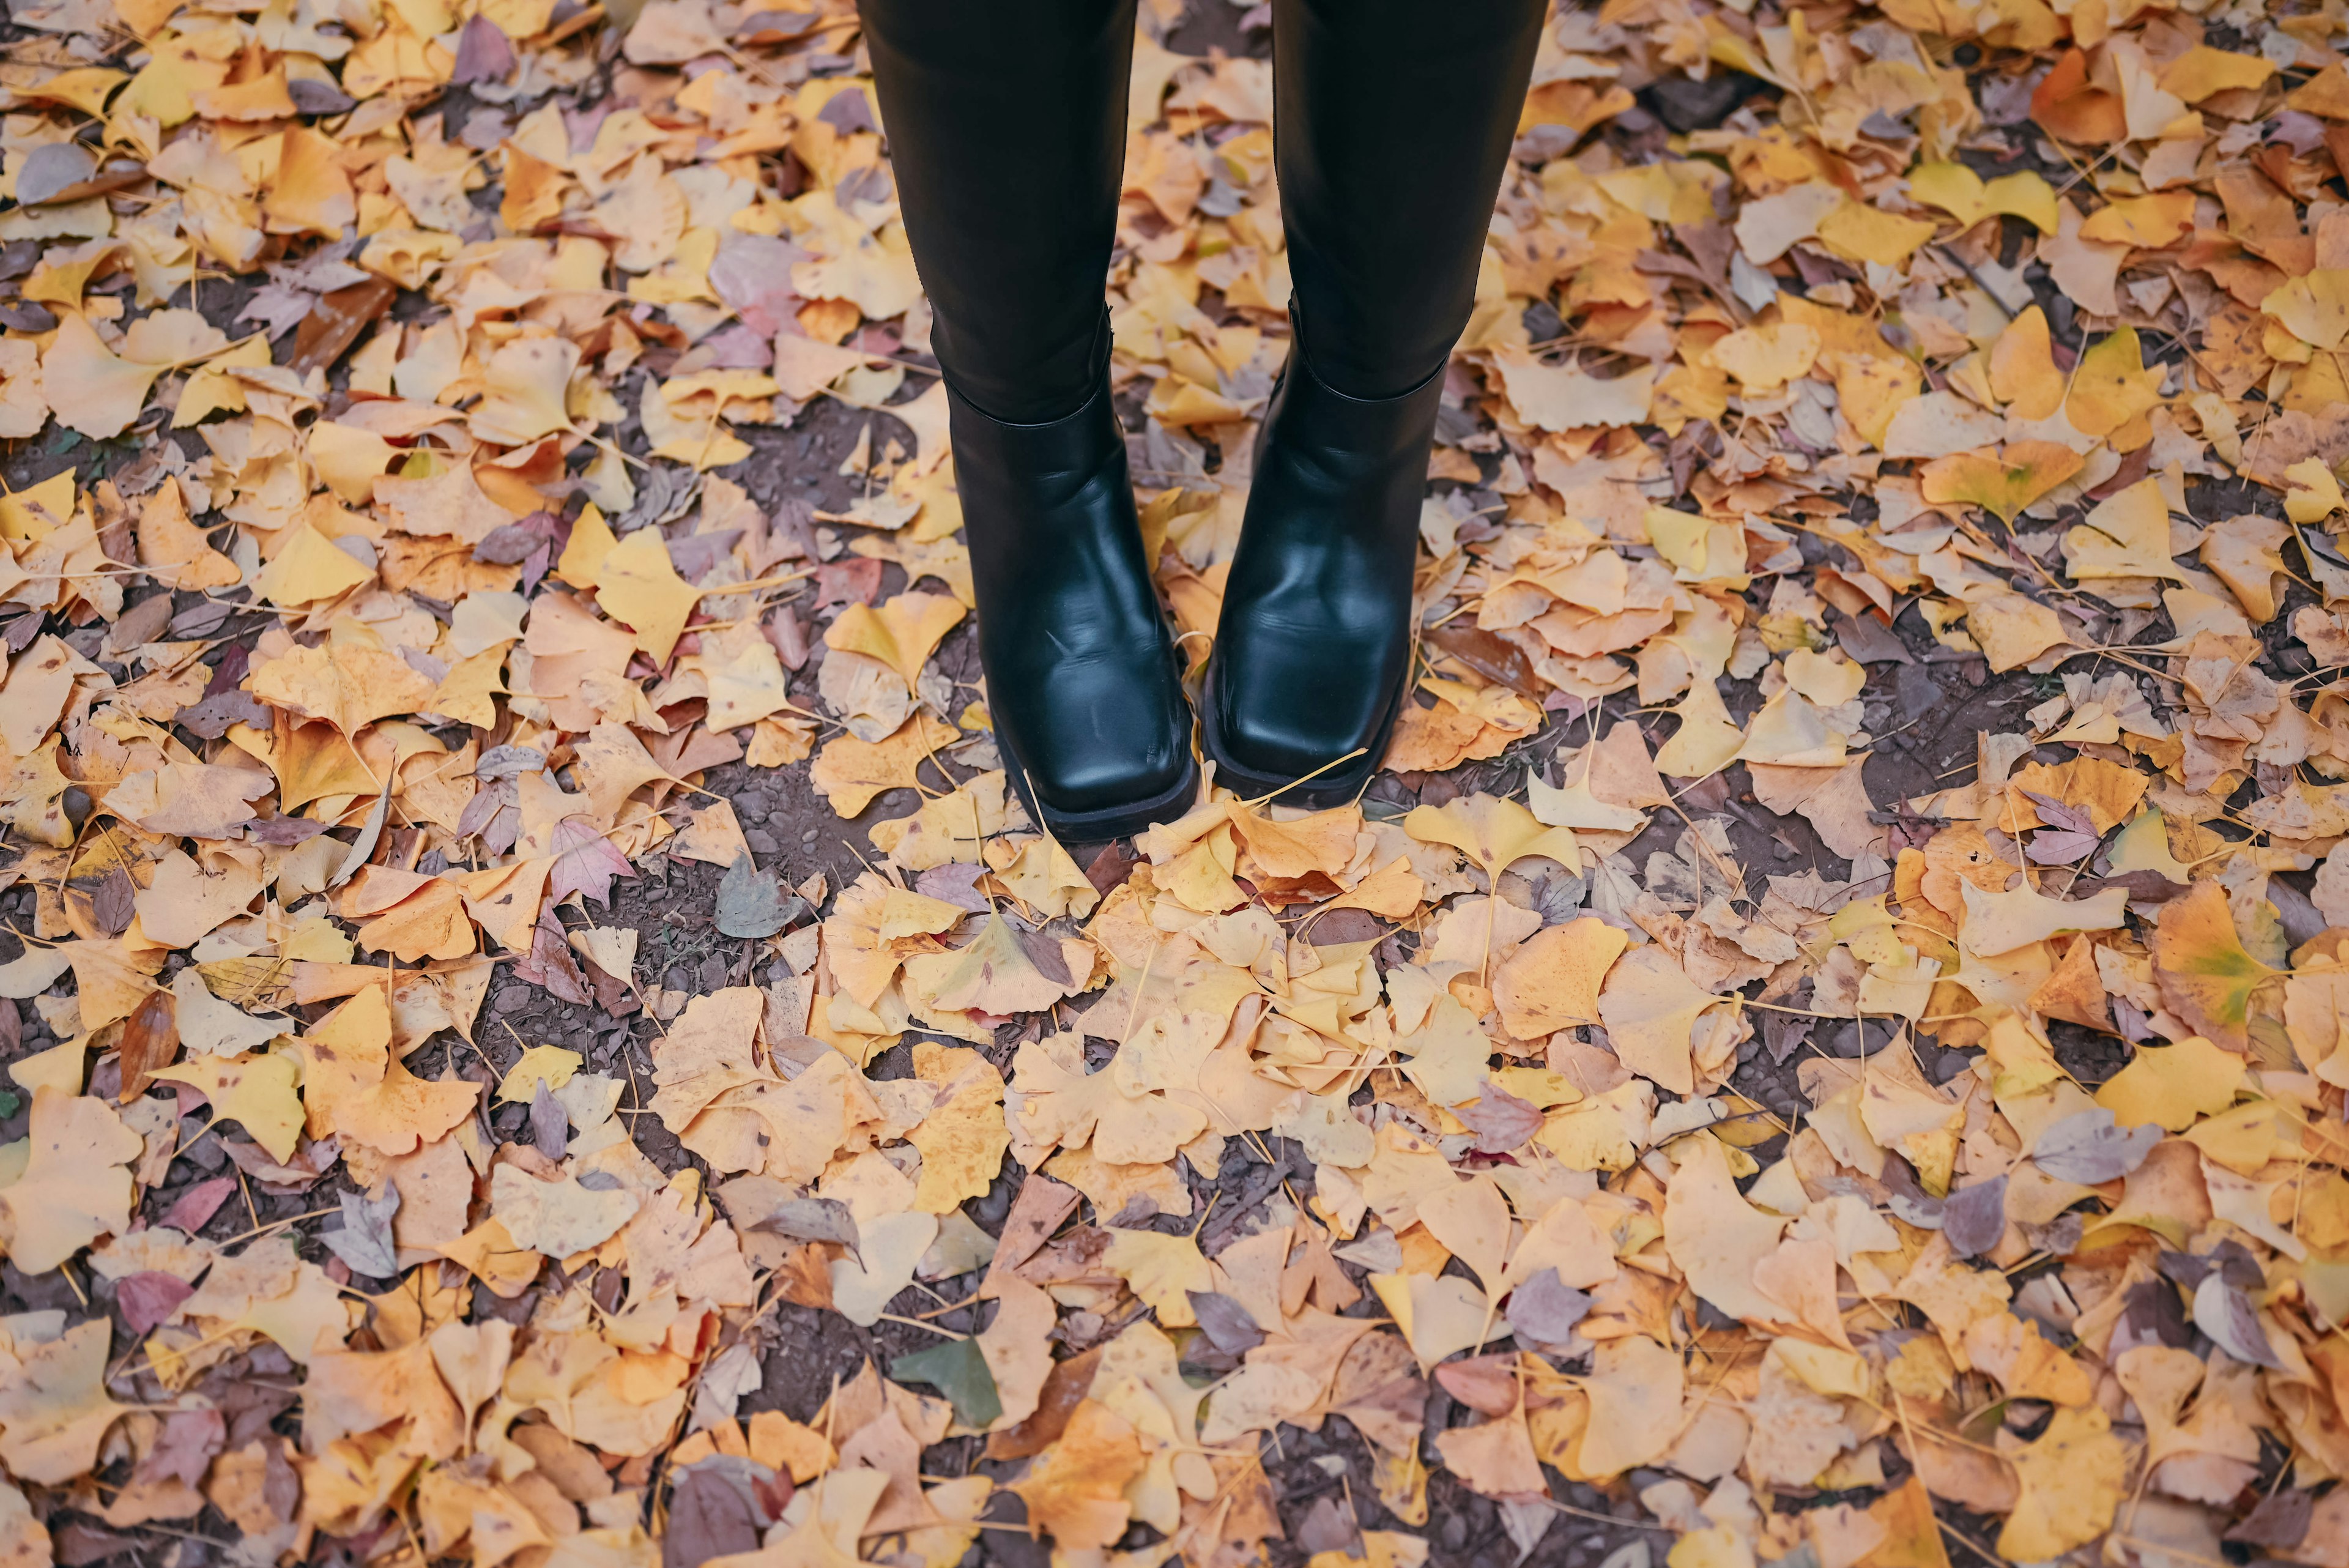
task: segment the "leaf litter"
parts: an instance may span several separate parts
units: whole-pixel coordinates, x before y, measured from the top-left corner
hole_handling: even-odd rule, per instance
[[[1008,793],[967,653],[971,578],[927,326],[850,5],[349,4],[46,0],[16,8],[0,75],[0,424],[6,1070],[0,1183],[0,1534],[8,1562],[961,1563],[1233,1563],[1550,1560],[1593,1535],[1679,1568],[2024,1561],[2346,1563],[2349,1082],[2348,560],[2348,74],[2332,13],[2284,4],[1795,6],[1626,0],[1551,17],[1447,390],[1422,521],[1417,686],[1378,780],[1356,805],[1305,814],[1216,790],[1124,850],[1054,844]],[[1288,319],[1260,15],[1221,18],[1202,53],[1180,0],[1151,0],[1139,43],[1111,318],[1161,588],[1185,632],[1212,633]],[[833,417],[865,421],[833,508],[765,500],[777,435]],[[782,848],[724,794],[789,778],[855,868]],[[629,1044],[590,1054],[497,1029],[515,987],[591,1011]],[[809,1323],[851,1354],[788,1413],[766,1390]],[[657,908],[688,867],[709,908]]]

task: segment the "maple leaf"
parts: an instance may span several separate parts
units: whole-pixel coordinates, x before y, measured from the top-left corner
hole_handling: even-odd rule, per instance
[[[636,875],[625,856],[586,817],[570,816],[559,820],[553,828],[551,841],[554,858],[547,881],[547,898],[557,902],[574,893],[608,907],[613,878],[633,878]]]

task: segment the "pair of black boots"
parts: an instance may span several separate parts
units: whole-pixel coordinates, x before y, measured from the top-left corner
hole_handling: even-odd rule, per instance
[[[990,711],[1008,770],[1040,823],[1063,843],[1098,843],[1180,815],[1195,803],[1198,776],[1179,663],[1143,553],[1122,431],[1110,401],[1102,290],[1122,180],[1134,0],[861,0],[907,234],[935,313],[933,341],[946,376]],[[1250,497],[1203,692],[1202,739],[1220,782],[1245,794],[1315,806],[1352,798],[1375,769],[1408,688],[1416,525],[1445,360],[1472,308],[1483,240],[1537,45],[1544,0],[1471,0],[1434,12],[1397,0],[1274,0],[1275,160],[1294,287],[1291,352],[1261,427]]]

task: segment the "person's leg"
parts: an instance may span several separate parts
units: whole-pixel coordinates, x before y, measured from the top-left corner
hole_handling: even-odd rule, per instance
[[[1135,0],[863,0],[860,6],[907,234],[935,315],[933,342],[947,384],[957,482],[971,554],[988,703],[1006,766],[1040,825],[1066,842],[1101,841],[1181,815],[1196,789],[1188,712],[1136,524],[1123,431],[1109,403],[1104,276],[1115,230]]]
[[[1105,275],[1114,236],[1135,16],[1134,0],[862,0],[860,7],[904,221],[934,317],[933,347],[955,390],[993,419],[1024,424],[1057,420],[1079,409],[1096,389]]]
[[[1274,0],[1275,151],[1294,287],[1290,358],[1266,417],[1242,537],[1226,588],[1206,696],[1207,741],[1222,781],[1256,794],[1326,769],[1278,798],[1285,804],[1328,804],[1352,797],[1375,768],[1406,691],[1416,526],[1444,363],[1469,316],[1485,234],[1547,9],[1545,0],[1466,0],[1434,13],[1400,0]]]

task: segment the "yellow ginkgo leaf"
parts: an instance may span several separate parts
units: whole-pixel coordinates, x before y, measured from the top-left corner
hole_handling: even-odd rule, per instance
[[[2328,352],[2339,349],[2349,337],[2349,269],[2322,268],[2288,280],[2269,293],[2260,306],[2261,311],[2313,348]]]
[[[1909,193],[1916,202],[1951,213],[1961,228],[1970,228],[1991,215],[2006,214],[2024,219],[2047,234],[2055,232],[2060,223],[2055,195],[2043,176],[2029,171],[2008,175],[1986,182],[1965,165],[1950,162],[1920,163],[1909,176]]]
[[[96,67],[85,67],[46,75],[36,86],[31,83],[16,91],[18,97],[30,100],[44,100],[64,104],[95,119],[104,119],[108,97],[128,78],[122,71]]]
[[[2011,1459],[2021,1494],[1995,1544],[2001,1559],[2011,1562],[2049,1561],[2095,1540],[2109,1528],[2126,1490],[2131,1460],[2127,1448],[2110,1430],[2110,1419],[2099,1407],[2059,1407],[2045,1430]]]
[[[2049,327],[2044,313],[2035,303],[2009,323],[1991,347],[1988,373],[1992,393],[2007,405],[2011,416],[2029,422],[2051,418],[2062,407],[2068,379],[2054,361]]]
[[[258,369],[273,363],[267,341],[256,336],[208,360],[191,375],[174,407],[171,429],[191,428],[216,412],[242,413],[249,410],[243,382],[233,372],[237,369]]]
[[[2085,899],[2069,900],[2045,896],[2026,884],[2004,892],[1989,892],[1969,881],[1960,883],[1963,910],[1961,939],[1967,952],[1982,957],[2006,953],[2061,933],[2116,929],[2124,923],[2128,889],[2111,887]]]
[[[2280,549],[2292,530],[2282,521],[2254,514],[2241,514],[2208,526],[2199,551],[2200,562],[2227,585],[2253,625],[2264,625],[2279,614],[2283,591],[2290,582],[2290,572]]]
[[[543,1084],[551,1092],[565,1085],[584,1064],[585,1059],[579,1053],[549,1044],[529,1047],[500,1083],[496,1097],[500,1104],[533,1104],[539,1085]]]
[[[2284,502],[2287,515],[2296,525],[2318,523],[2347,505],[2338,477],[2323,459],[2313,456],[2289,465],[2283,472],[2290,484]]]
[[[879,742],[867,742],[843,732],[824,744],[810,772],[810,784],[844,820],[861,815],[875,795],[888,789],[916,787],[919,769],[940,748],[959,739],[956,729],[919,711],[895,732]]]
[[[305,521],[295,525],[276,556],[265,565],[254,585],[261,595],[274,604],[291,608],[328,600],[370,582],[376,575],[354,555],[340,548]]]
[[[2069,575],[2075,580],[2117,577],[2159,577],[2183,582],[2190,580],[2171,556],[2171,530],[2168,508],[2158,479],[2147,478],[2098,503],[2081,525],[2066,532],[2062,545]]]
[[[2183,1132],[2199,1119],[2229,1109],[2246,1075],[2246,1058],[2220,1048],[2200,1036],[2191,1036],[2172,1046],[2139,1046],[2134,1059],[2096,1091],[2095,1103],[2112,1111],[2116,1123],[2124,1128],[2155,1123],[2172,1132]]]
[[[1695,1091],[1692,1039],[1699,1020],[1710,1010],[1737,999],[1713,994],[1697,986],[1671,957],[1653,945],[1633,950],[1615,963],[1599,997],[1598,1008],[1616,1053],[1625,1067],[1684,1097]]]
[[[2085,462],[2080,455],[2064,445],[2035,441],[2009,441],[2001,452],[1982,451],[1959,453],[1931,461],[1920,472],[1925,499],[1937,503],[1961,502],[1982,506],[2007,523],[2041,498],[2079,473]]]
[[[665,664],[698,601],[698,592],[677,575],[664,537],[657,528],[647,527],[630,534],[604,556],[597,570],[597,601],[609,614],[628,626],[636,634],[637,645],[656,665]]]
[[[1416,806],[1403,818],[1404,831],[1421,842],[1447,844],[1461,850],[1493,877],[1518,860],[1529,856],[1544,856],[1577,872],[1580,867],[1580,852],[1570,828],[1547,826],[1521,804],[1481,793],[1458,798],[1441,807]]]
[[[1808,372],[1821,349],[1821,337],[1813,327],[1800,323],[1780,322],[1770,326],[1743,327],[1718,339],[1711,349],[1712,362],[1735,378],[1745,394],[1768,394]]]
[[[1898,266],[1935,234],[1936,226],[1931,221],[1888,213],[1866,203],[1848,201],[1818,223],[1817,238],[1829,251],[1850,261],[1873,263],[1886,266]]]
[[[1828,726],[1825,714],[1789,682],[1766,702],[1750,722],[1737,756],[1746,762],[1794,766],[1834,767],[1845,761],[1847,735]]]
[[[362,506],[372,499],[374,483],[401,452],[377,432],[322,420],[311,426],[307,450],[321,480],[345,502]]]
[[[1136,1296],[1155,1310],[1160,1325],[1170,1328],[1190,1326],[1197,1321],[1188,1298],[1191,1292],[1207,1293],[1215,1288],[1210,1267],[1195,1241],[1188,1235],[1169,1235],[1147,1231],[1112,1229],[1102,1264],[1124,1281]]]
[[[19,545],[39,540],[67,524],[75,512],[78,494],[75,483],[76,470],[68,468],[20,490],[8,492],[0,486],[0,538]]]
[[[1700,780],[1713,775],[1735,759],[1744,743],[1744,732],[1731,722],[1713,681],[1700,677],[1692,682],[1685,698],[1671,711],[1681,720],[1679,730],[1655,753],[1654,764],[1658,774],[1672,778]]]
[[[1569,779],[1563,787],[1549,785],[1537,774],[1527,778],[1528,805],[1537,819],[1549,826],[1601,832],[1635,833],[1646,825],[1648,814],[1597,797],[1591,777],[1596,763],[1596,752],[1587,751],[1578,763],[1568,765]]]
[[[202,1092],[211,1101],[217,1119],[236,1122],[274,1160],[283,1163],[293,1158],[304,1123],[304,1109],[295,1091],[299,1067],[290,1056],[255,1052],[231,1058],[199,1056],[152,1074],[159,1080],[183,1083]]]
[[[102,1099],[44,1085],[33,1089],[27,1156],[21,1177],[0,1191],[0,1237],[10,1262],[28,1275],[51,1271],[105,1234],[122,1234],[129,1227],[135,1189],[128,1164],[140,1157],[145,1144]]]
[[[2215,880],[2193,882],[2189,892],[2162,905],[2153,942],[2153,971],[2166,1005],[2197,1032],[2220,1045],[2239,1050],[2248,1047],[2248,1023],[2254,993],[2280,973],[2252,957],[2243,947],[2224,888]]]
[[[263,190],[263,213],[267,232],[274,234],[315,234],[337,240],[358,217],[356,194],[350,178],[341,164],[335,140],[315,129],[296,125],[282,132],[276,171]]]
[[[565,338],[549,336],[520,338],[502,345],[490,356],[482,374],[484,396],[468,421],[474,435],[500,445],[517,446],[573,428],[566,409],[566,389],[582,357],[579,347]]]
[[[2140,248],[2164,248],[2194,230],[2194,192],[2181,190],[2116,200],[2087,217],[2078,233],[2082,240],[2127,244]]]
[[[168,475],[141,508],[136,530],[140,565],[155,574],[157,580],[183,592],[233,586],[243,578],[243,570],[231,559],[212,547],[206,535],[191,521],[178,479]]]
[[[47,1341],[19,1340],[5,1383],[0,1383],[0,1461],[21,1481],[64,1487],[97,1468],[100,1447],[115,1420],[131,1407],[116,1403],[105,1387],[111,1331],[103,1317],[79,1324]],[[47,1533],[27,1516],[10,1546],[11,1561],[28,1564],[50,1558]]]
[[[1811,702],[1823,707],[1835,707],[1858,697],[1868,680],[1865,666],[1847,659],[1839,659],[1806,648],[1791,650],[1783,663],[1787,684]]]
[[[2085,434],[2101,436],[2117,433],[2158,404],[2165,370],[2161,365],[2145,366],[2137,330],[2126,327],[2109,335],[2086,351],[2076,369],[2064,410],[2074,427]]]
[[[1456,1352],[1475,1347],[1491,1330],[1494,1317],[1485,1294],[1468,1282],[1452,1277],[1409,1273],[1372,1273],[1369,1282],[1425,1373]]]
[[[2190,106],[2220,92],[2256,88],[2264,85],[2277,71],[2276,64],[2261,55],[2235,53],[2197,44],[2164,67],[2158,78],[2159,88]]]
[[[2072,640],[2054,609],[2018,592],[1994,592],[1967,603],[1967,626],[1993,671],[2002,672],[2025,664]]]
[[[900,674],[909,691],[917,684],[923,667],[938,643],[963,618],[966,607],[953,596],[914,592],[896,595],[877,610],[858,602],[847,606],[823,636],[827,648],[865,654]]]
[[[55,336],[42,358],[41,392],[60,424],[97,441],[120,435],[138,418],[154,381],[169,366],[139,362],[114,355],[82,317],[69,312],[62,317]]]
[[[905,965],[907,989],[940,1010],[955,1012],[973,1010],[998,1016],[1040,1011],[1075,992],[1089,975],[1071,975],[1056,938],[1038,937],[1039,950],[1061,970],[1059,979],[1047,974],[1001,913],[991,914],[975,939],[963,949],[918,956]]]
[[[1663,1220],[1665,1251],[1698,1296],[1733,1318],[1773,1319],[1784,1311],[1754,1284],[1754,1266],[1775,1251],[1787,1220],[1754,1207],[1735,1186],[1723,1146],[1713,1135],[1699,1133],[1687,1141],[1686,1151],[1667,1189]]]
[[[619,544],[598,507],[589,504],[574,523],[568,543],[556,564],[555,575],[576,588],[585,589],[599,587],[602,566]]]
[[[1417,1199],[1417,1214],[1424,1229],[1473,1272],[1490,1294],[1503,1289],[1503,1265],[1510,1240],[1512,1219],[1508,1203],[1492,1177],[1480,1174],[1462,1182],[1452,1182]]]
[[[986,1194],[1000,1172],[1009,1137],[1004,1113],[1005,1082],[999,1071],[977,1051],[920,1040],[912,1046],[916,1076],[935,1087],[938,1103],[905,1137],[922,1152],[922,1164],[913,1206],[922,1211],[943,1215],[957,1210],[963,1200]]]

